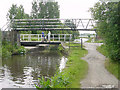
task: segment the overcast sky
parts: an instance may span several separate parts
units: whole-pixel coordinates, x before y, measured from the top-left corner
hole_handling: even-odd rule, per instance
[[[89,11],[88,13],[89,8],[94,6],[94,4],[99,0],[57,0],[59,5],[60,5],[60,18],[68,18],[66,19],[75,18],[73,19],[78,18],[91,18],[91,15]],[[31,11],[32,4],[31,4],[33,0],[2,0],[2,2],[0,4],[0,29],[7,21],[6,16],[8,11],[12,4],[22,5],[20,4],[22,4],[25,10],[25,12],[29,14]]]

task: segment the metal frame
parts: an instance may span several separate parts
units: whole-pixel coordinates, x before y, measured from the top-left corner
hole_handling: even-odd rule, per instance
[[[75,31],[73,30],[86,31],[94,31],[93,28],[94,24],[95,26],[95,21],[92,19],[14,19],[12,23],[12,30],[21,31],[26,31],[41,30],[51,30],[49,31],[54,30],[71,30]],[[64,21],[69,20],[70,22],[66,22]],[[71,25],[70,21],[71,22],[73,23]],[[66,25],[67,24],[69,25]],[[75,25],[72,25],[73,24]]]

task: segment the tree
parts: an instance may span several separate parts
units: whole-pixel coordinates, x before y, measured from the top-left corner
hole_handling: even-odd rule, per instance
[[[31,17],[34,18],[38,18],[38,6],[36,1],[33,1],[32,4],[32,8]]]
[[[11,20],[12,19],[22,19],[29,18],[29,15],[24,12],[24,9],[22,5],[19,6],[19,7],[16,5],[12,4],[12,5],[7,14],[7,18]]]
[[[31,17],[34,18],[59,18],[59,7],[58,2],[48,1],[44,2],[46,1],[36,1],[34,0],[32,4],[32,8]]]
[[[96,29],[98,34],[104,39],[105,45],[106,45],[109,56],[112,60],[119,61],[120,61],[120,47],[119,49],[120,43],[120,23],[119,25],[120,19],[120,2],[103,2],[99,1],[101,2],[96,3],[94,7],[90,9],[90,10],[92,14],[94,19],[98,21],[98,23],[96,25]]]

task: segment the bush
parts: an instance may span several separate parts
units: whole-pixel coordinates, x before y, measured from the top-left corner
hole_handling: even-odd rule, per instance
[[[22,46],[20,48],[19,46],[18,53],[21,54],[25,54],[26,53],[26,49]]]
[[[67,76],[63,74],[65,73],[58,73],[54,75],[55,76],[51,78],[47,78],[47,79],[46,81],[44,77],[40,78],[39,79],[39,84],[41,85],[37,86],[36,84],[36,88],[39,88],[37,89],[42,88],[65,88],[70,82],[69,83],[69,79],[70,78],[66,77]]]
[[[11,57],[12,53],[10,51],[9,52],[7,48],[2,48],[2,58],[6,58]]]
[[[3,59],[6,58],[10,57],[12,55],[21,54],[25,54],[26,53],[26,49],[22,46],[18,46],[17,44],[13,45],[9,42],[7,41],[3,41],[2,46],[2,57]]]
[[[120,15],[119,8],[120,10],[119,6],[120,8],[120,2],[105,2],[99,1],[101,2],[96,3],[94,7],[90,9],[92,13],[94,19],[98,21],[98,23],[96,23],[96,31],[98,35],[102,37],[106,46],[107,51],[110,58],[115,61],[119,61],[120,63],[120,24],[119,26]]]

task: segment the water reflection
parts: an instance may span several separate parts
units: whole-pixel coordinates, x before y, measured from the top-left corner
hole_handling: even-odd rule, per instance
[[[30,88],[34,87],[34,83],[36,83],[39,77],[44,76],[50,77],[53,76],[58,68],[61,67],[60,70],[61,71],[65,65],[64,62],[64,59],[65,57],[62,58],[57,52],[53,51],[45,51],[45,52],[39,48],[38,48],[36,49],[35,49],[30,52],[26,55],[20,56],[14,56],[11,58],[7,60],[3,60],[0,70],[0,89],[3,88],[7,88],[5,87],[10,88],[10,87],[13,88],[15,87],[19,88],[17,87],[24,88]],[[63,65],[59,63],[63,63],[64,65]]]

